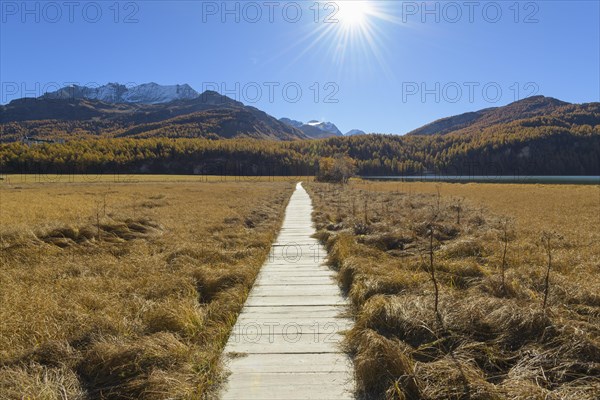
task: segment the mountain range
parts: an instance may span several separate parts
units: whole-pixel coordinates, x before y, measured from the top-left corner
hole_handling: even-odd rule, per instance
[[[238,138],[266,139],[284,141],[309,139],[340,138],[365,134],[359,130],[352,130],[344,134],[333,123],[312,120],[305,123],[288,118],[277,119],[254,107],[249,106],[213,91],[198,93],[187,84],[164,86],[152,83],[129,87],[114,82],[100,87],[69,86],[36,98],[25,98],[14,100],[0,108],[1,142],[10,142],[19,140],[26,136],[42,139],[105,138],[150,138],[154,137],[227,139]],[[545,126],[570,129],[580,125],[595,127],[599,122],[598,103],[572,104],[549,97],[534,96],[500,107],[489,108],[440,119],[408,133],[407,137],[419,136],[480,135],[486,132],[516,132],[530,126]]]
[[[316,120],[312,120],[305,123],[287,118],[280,118],[280,121],[288,125],[301,130],[308,136],[315,139],[339,136],[350,136],[354,135],[365,134],[364,130],[352,129],[344,134],[338,129],[336,125],[330,122],[321,122]]]
[[[280,140],[316,139],[343,135],[333,123],[311,120],[305,124],[288,118],[277,119],[259,110],[212,91],[207,91],[200,94],[188,85],[160,85],[152,82],[130,87],[117,83],[110,83],[97,87],[71,85],[43,95],[35,99],[29,98],[17,99],[4,106],[0,106],[0,124],[12,123],[4,129],[2,141],[17,140],[19,135],[35,136],[48,139],[49,134],[69,140],[75,130],[79,136],[132,137],[202,137],[215,139],[241,137]],[[351,135],[363,131],[351,130]]]
[[[223,173],[240,174],[240,166],[247,165],[254,173],[309,174],[322,158],[346,154],[355,161],[358,173],[364,175],[401,175],[438,171],[455,174],[599,175],[600,169],[600,103],[572,104],[544,96],[531,97],[500,107],[489,108],[437,120],[405,135],[364,134],[354,130],[343,136],[334,123],[313,120],[304,123],[290,119],[279,120],[258,109],[210,91],[196,95],[183,85],[160,87],[150,84],[130,92],[117,84],[96,90],[72,87],[36,98],[17,99],[0,108],[0,169],[4,171],[38,171],[42,169],[75,170],[88,173],[97,173],[110,169],[116,171],[166,173],[200,173],[217,169]],[[57,146],[33,146],[50,141],[65,142]]]
[[[464,129],[479,130],[492,126],[511,122],[517,120],[530,118],[544,115],[548,115],[570,104],[550,97],[538,96],[533,96],[509,104],[505,106],[482,109],[478,111],[465,113],[455,116],[440,119],[419,128],[408,133],[408,135],[427,135],[438,134],[443,135],[460,131]]]
[[[314,120],[305,123],[287,118],[281,118],[280,121],[290,126],[298,129],[305,133],[308,137],[317,139],[330,137],[337,136],[342,136],[341,132],[333,123],[329,122],[321,122]]]
[[[124,103],[157,104],[166,103],[178,100],[189,100],[198,98],[201,95],[187,84],[179,85],[160,85],[153,82],[144,84],[130,87],[117,83],[111,83],[95,88],[76,85],[72,85],[64,87],[54,92],[44,94],[41,98],[54,99],[80,99],[97,100],[109,103]]]
[[[198,94],[186,85],[169,86],[143,85],[128,90],[122,85],[110,84],[100,88],[69,87],[35,98],[25,98],[14,100],[4,106],[0,106],[0,123],[3,127],[2,141],[14,141],[26,136],[61,139],[103,137],[199,137],[215,139],[241,137],[278,140],[296,140],[308,138],[303,132],[281,122],[257,108],[249,106],[213,91]]]

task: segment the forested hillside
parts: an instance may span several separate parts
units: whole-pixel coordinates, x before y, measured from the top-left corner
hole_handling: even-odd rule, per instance
[[[469,129],[475,131],[484,129],[494,125],[508,123],[513,121],[551,114],[556,112],[561,113],[561,108],[568,105],[578,107],[580,105],[570,104],[550,97],[540,96],[533,96],[509,104],[505,106],[488,108],[476,111],[440,119],[410,132],[407,134],[412,135],[447,134],[464,129]]]
[[[154,173],[256,175],[299,175],[315,173],[319,158],[345,154],[354,159],[359,175],[407,175],[424,173],[474,175],[600,175],[600,103],[570,104],[544,97],[525,100],[492,110],[483,110],[477,119],[464,126],[463,121],[444,134],[378,135],[364,135],[313,140],[280,140],[297,138],[301,132],[251,107],[241,106],[237,103],[217,108],[205,103],[174,102],[160,108],[143,105],[144,112],[132,112],[138,105],[109,105],[111,117],[85,120],[14,120],[1,124],[0,167],[2,172],[107,172]],[[27,144],[17,141],[25,135],[43,138],[67,138],[65,143]],[[175,114],[183,112],[186,107],[186,114],[163,118],[165,113]],[[106,113],[95,102],[94,112]],[[76,103],[74,107],[85,109],[85,103]],[[277,124],[285,125],[286,130],[280,130]],[[124,108],[124,116],[120,115],[119,108]]]
[[[302,131],[283,123],[262,111],[211,91],[206,91],[197,98],[173,101],[168,103],[158,104],[107,103],[103,101],[77,98],[61,99],[45,98],[26,98],[15,100],[4,106],[0,106],[0,142],[8,142],[20,140],[25,136],[43,139],[58,139],[69,140],[126,137],[183,137],[206,138],[250,138],[280,140],[295,140],[308,138]]]
[[[63,144],[46,144],[29,146],[19,142],[0,144],[0,168],[3,173],[25,172],[38,173],[52,172],[75,173],[121,172],[126,173],[160,173],[238,175],[302,175],[314,173],[319,157],[347,154],[355,160],[358,173],[364,175],[396,175],[425,173],[483,175],[599,175],[600,126],[559,127],[544,125],[535,119],[517,124],[512,123],[503,130],[491,129],[482,134],[462,137],[457,135],[425,136],[366,135],[307,141],[284,142],[244,139],[225,140],[156,138],[146,139],[106,139],[69,141]]]

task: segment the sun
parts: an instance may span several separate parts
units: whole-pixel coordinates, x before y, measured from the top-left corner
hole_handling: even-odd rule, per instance
[[[369,15],[373,12],[368,1],[358,0],[346,0],[336,2],[337,10],[335,17],[343,27],[351,29],[363,26],[368,23]]]
[[[315,12],[315,4],[320,5],[316,10],[314,21],[310,18],[310,23],[301,26],[303,33],[281,54],[275,57],[283,57],[285,53],[294,53],[289,59],[290,66],[306,56],[319,54],[319,59],[330,60],[328,66],[338,74],[339,79],[350,74],[355,77],[368,72],[374,72],[376,67],[388,77],[393,77],[394,73],[387,63],[387,45],[390,40],[389,30],[392,26],[400,24],[397,14],[395,2],[379,0],[318,0],[314,2],[307,2],[309,9]]]

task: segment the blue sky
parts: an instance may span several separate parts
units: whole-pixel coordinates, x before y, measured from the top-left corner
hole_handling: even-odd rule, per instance
[[[1,103],[42,92],[70,82],[93,85],[117,82],[133,85],[152,81],[162,84],[188,83],[197,90],[214,89],[276,116],[306,121],[313,119],[333,121],[343,132],[355,128],[371,132],[402,134],[438,118],[487,107],[503,105],[531,94],[541,94],[572,102],[600,101],[600,11],[598,1],[480,2],[424,2],[374,1],[357,5],[309,1],[287,2],[246,2],[142,1],[106,2],[79,1],[70,7],[63,2],[1,1],[0,61]]]

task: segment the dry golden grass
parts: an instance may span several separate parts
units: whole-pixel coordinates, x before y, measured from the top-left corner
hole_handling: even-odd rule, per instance
[[[485,207],[498,214],[510,216],[516,219],[517,227],[529,235],[545,230],[557,229],[576,242],[600,245],[600,230],[596,227],[600,226],[600,185],[565,185],[537,184],[453,183],[405,182],[383,182],[355,181],[355,187],[368,191],[437,194],[438,189],[443,197],[448,200],[464,198],[470,201],[473,207]]]
[[[73,182],[33,182],[29,179],[19,182],[12,178],[0,182],[0,305],[0,397],[8,399],[123,399],[206,398],[218,383],[220,353],[258,270],[267,256],[293,187],[290,182],[218,181],[201,182],[175,177],[146,178],[136,182],[108,180],[92,183],[76,176]]]
[[[0,174],[0,183],[7,185],[18,185],[35,183],[42,184],[71,183],[104,183],[108,184],[125,183],[139,183],[192,182],[246,183],[265,182],[288,182],[309,181],[313,179],[311,176],[254,176],[250,175],[244,176],[204,175],[164,175],[142,174],[131,174],[123,173],[113,174],[109,173],[101,174],[76,174],[50,173],[28,174]]]
[[[316,207],[314,215],[319,238],[327,244],[330,265],[337,270],[340,284],[347,292],[354,307],[356,322],[345,341],[348,351],[354,356],[359,396],[376,399],[597,399],[600,392],[600,244],[597,224],[600,207],[597,187],[528,185],[384,183],[355,181],[345,187],[312,183],[308,187]],[[565,238],[553,240],[548,306],[543,310],[547,256],[540,239],[542,231],[559,231]],[[439,288],[439,316],[434,312],[435,298],[429,255],[432,226],[434,271]],[[508,224],[505,285],[502,281],[503,226],[507,216],[513,219]]]

